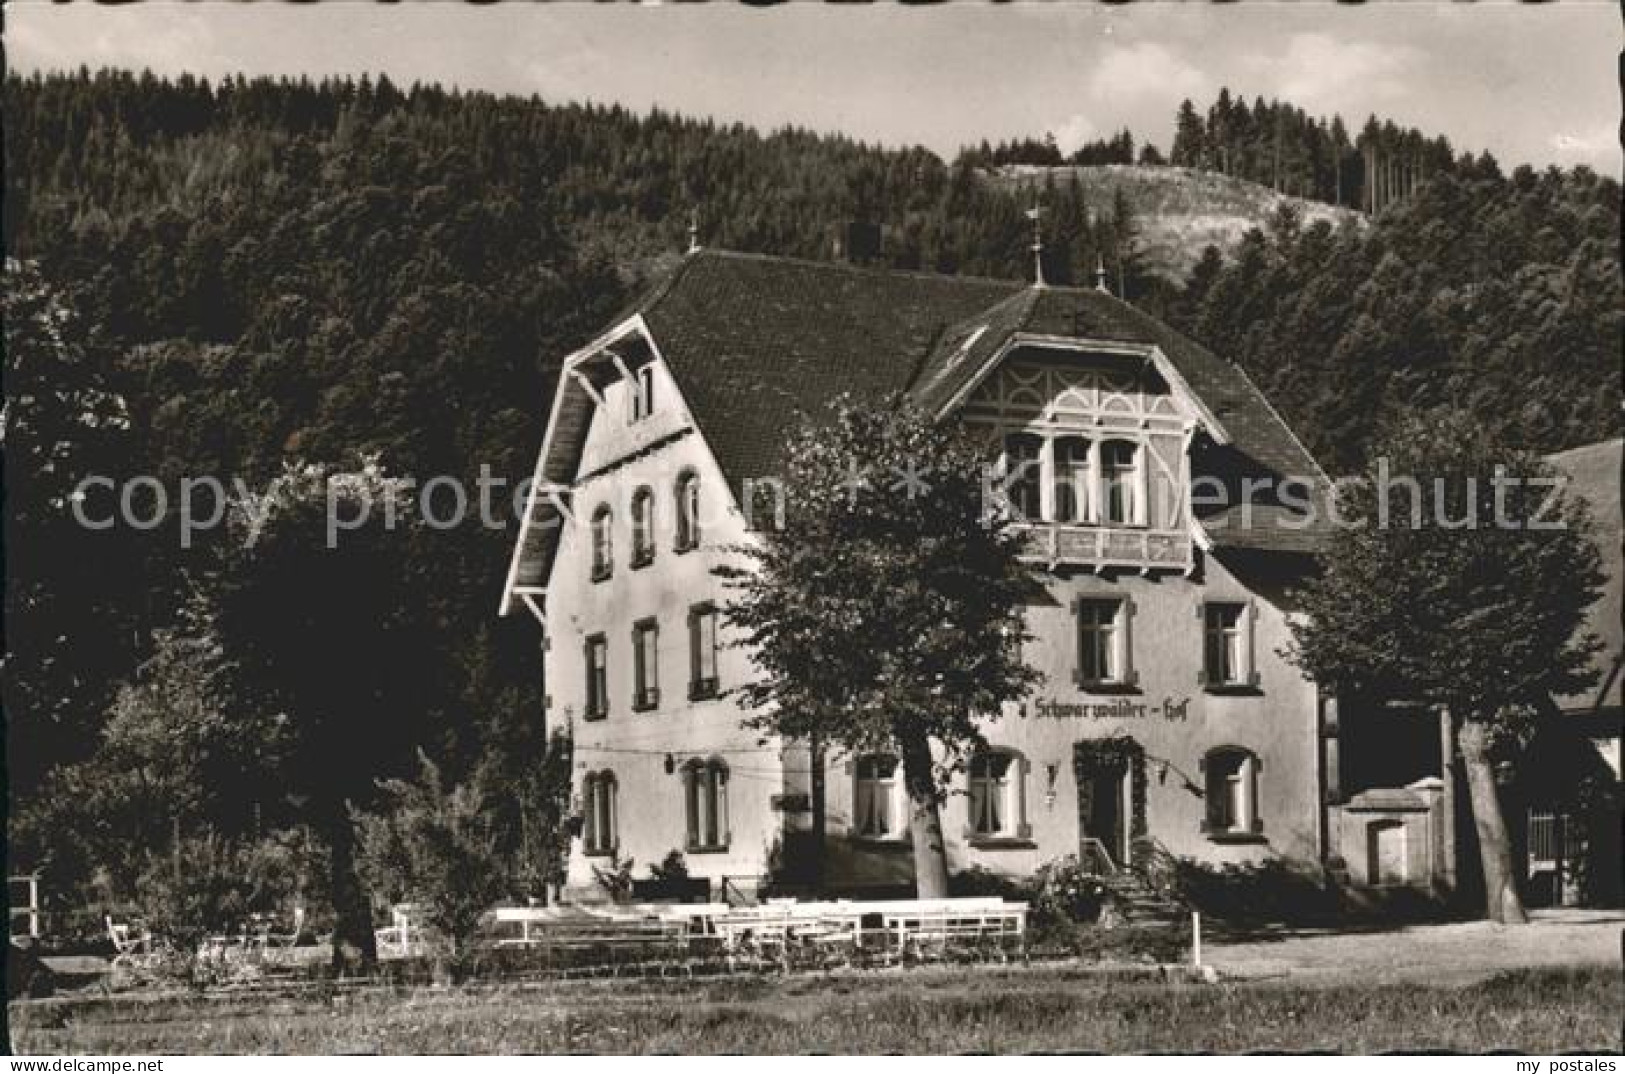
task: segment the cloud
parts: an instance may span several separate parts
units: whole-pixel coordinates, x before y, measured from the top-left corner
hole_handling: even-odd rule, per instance
[[[1609,124],[1600,124],[1578,133],[1570,132],[1557,132],[1550,137],[1548,144],[1560,163],[1582,163],[1611,168],[1617,164],[1621,151],[1619,130]]]
[[[198,70],[220,60],[217,42],[206,12],[195,9],[156,7],[111,8],[97,5],[80,8],[7,8],[7,42],[14,66],[23,69],[71,68],[79,65],[151,68],[159,71]]]
[[[1101,132],[1097,124],[1084,113],[1076,113],[1051,129],[1057,144],[1063,153],[1070,154],[1087,142],[1098,138]]]
[[[1333,111],[1352,98],[1398,99],[1410,96],[1422,53],[1409,45],[1380,45],[1343,40],[1318,31],[1293,34],[1279,52],[1267,55],[1254,53],[1241,58],[1241,67],[1252,74],[1269,95],[1278,96],[1310,111]]]
[[[1090,76],[1088,86],[1092,98],[1118,108],[1151,102],[1163,103],[1201,95],[1209,83],[1207,76],[1197,67],[1179,56],[1164,44],[1143,41],[1132,45],[1114,45],[1105,50]]]

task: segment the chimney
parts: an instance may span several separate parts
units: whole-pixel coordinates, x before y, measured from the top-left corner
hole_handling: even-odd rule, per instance
[[[859,220],[849,220],[839,229],[833,245],[836,259],[856,264],[872,263],[880,258],[883,232],[880,224]]]

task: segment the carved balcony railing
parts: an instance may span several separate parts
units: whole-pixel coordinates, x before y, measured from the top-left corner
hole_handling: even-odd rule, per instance
[[[1026,560],[1047,565],[1074,565],[1095,568],[1157,569],[1175,571],[1189,571],[1194,563],[1193,543],[1189,531],[1145,528],[1038,523],[1023,525],[1027,539],[1023,555]]]

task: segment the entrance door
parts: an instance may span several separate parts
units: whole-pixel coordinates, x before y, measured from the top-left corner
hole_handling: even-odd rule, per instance
[[[1099,771],[1092,774],[1079,792],[1087,798],[1083,814],[1081,860],[1088,862],[1096,856],[1097,849],[1104,850],[1116,867],[1122,867],[1126,860],[1126,841],[1124,801],[1127,770]]]

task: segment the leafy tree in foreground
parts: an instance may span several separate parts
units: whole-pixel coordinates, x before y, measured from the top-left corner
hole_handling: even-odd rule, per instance
[[[83,316],[75,299],[45,278],[35,264],[8,259],[0,283],[0,310],[4,323],[4,407],[0,414],[0,447],[4,454],[4,568],[6,579],[3,673],[8,752],[5,771],[16,802],[34,797],[53,765],[84,759],[99,727],[95,717],[105,709],[114,680],[133,660],[132,611],[142,593],[127,534],[114,527],[89,528],[76,515],[102,522],[117,511],[117,498],[107,491],[118,477],[132,437],[126,400],[113,389],[114,350],[98,322]],[[50,834],[12,832],[14,852],[37,863],[51,852]],[[81,483],[93,477],[107,480],[84,495]]]
[[[917,889],[921,898],[947,895],[947,869],[939,812],[947,776],[982,739],[978,723],[1029,692],[1039,675],[1024,665],[1013,639],[1024,636],[1022,609],[1031,581],[1017,558],[1022,539],[1002,518],[985,516],[981,455],[954,431],[903,405],[861,405],[843,399],[827,423],[803,427],[791,446],[785,526],[748,551],[755,570],[731,572],[739,594],[727,611],[752,648],[762,677],[742,690],[740,702],[757,713],[749,723],[792,739],[837,746],[857,754],[882,750],[900,755],[909,799]]]
[[[376,955],[368,902],[356,872],[351,807],[366,808],[380,780],[405,772],[426,732],[424,705],[431,654],[441,639],[423,627],[421,574],[410,555],[411,504],[402,502],[403,488],[370,464],[359,472],[331,474],[321,467],[290,468],[266,495],[240,506],[233,558],[222,574],[216,622],[222,646],[232,656],[243,697],[266,711],[286,713],[290,738],[287,789],[330,850],[334,967],[344,973],[366,969]]]
[[[1407,414],[1394,424],[1364,482],[1344,486],[1338,499],[1341,518],[1321,574],[1302,593],[1305,617],[1293,624],[1292,658],[1325,687],[1342,693],[1403,699],[1447,708],[1454,723],[1480,845],[1489,917],[1501,923],[1526,921],[1512,872],[1509,844],[1490,759],[1491,748],[1526,728],[1529,715],[1552,710],[1552,698],[1584,688],[1596,675],[1587,669],[1597,643],[1578,633],[1602,580],[1583,504],[1563,499],[1548,505],[1553,473],[1538,457],[1502,445],[1465,412],[1443,411]],[[1414,493],[1401,483],[1409,477],[1419,483]]]

